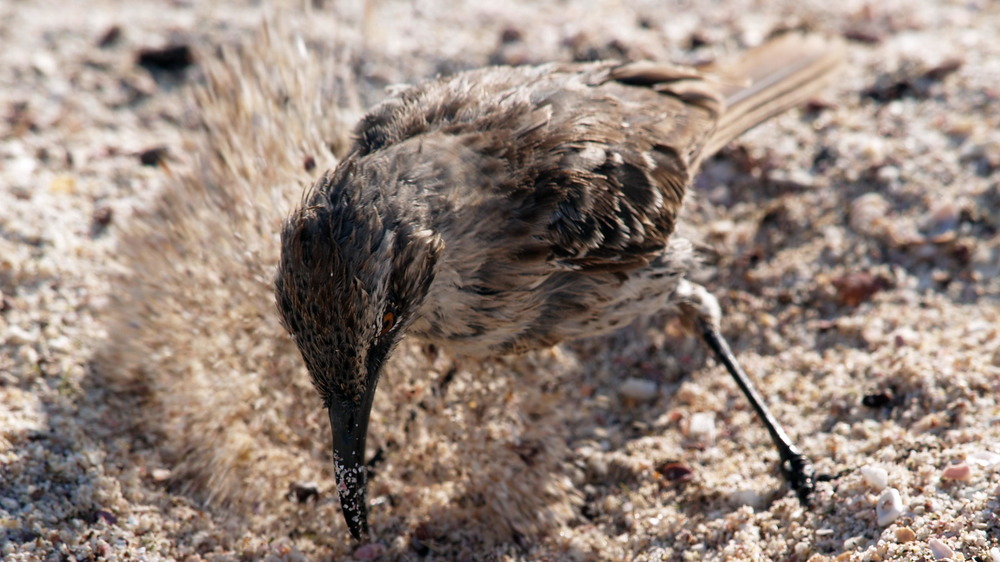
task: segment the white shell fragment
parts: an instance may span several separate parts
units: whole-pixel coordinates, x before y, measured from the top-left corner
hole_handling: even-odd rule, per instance
[[[936,538],[931,538],[928,542],[928,546],[930,549],[933,556],[938,560],[950,558],[954,555],[954,551],[948,545]]]
[[[872,465],[866,465],[859,469],[864,480],[870,487],[876,491],[882,491],[888,484],[888,474],[886,470],[878,466]]]
[[[1000,455],[991,451],[984,450],[972,453],[969,457],[969,460],[975,464],[982,467],[989,467],[1000,462]]]
[[[698,412],[691,415],[687,427],[687,436],[690,438],[705,441],[710,441],[714,439],[715,433],[715,418],[714,413],[708,412]]]
[[[903,507],[900,494],[897,489],[889,487],[885,490],[879,498],[876,505],[876,512],[878,525],[883,527],[889,525],[901,516]]]
[[[625,380],[619,388],[619,393],[625,398],[641,402],[651,401],[657,397],[657,386],[655,382],[645,379],[636,378],[630,377]]]
[[[740,505],[744,505],[759,509],[765,505],[765,499],[760,493],[752,489],[742,489],[735,491],[732,495],[732,501]]]

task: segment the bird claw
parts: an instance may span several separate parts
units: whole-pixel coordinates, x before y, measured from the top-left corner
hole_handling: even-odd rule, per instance
[[[783,460],[782,469],[786,478],[799,499],[801,504],[806,507],[811,507],[811,495],[815,488],[816,476],[815,471],[811,462],[806,456],[799,453],[794,453]]]

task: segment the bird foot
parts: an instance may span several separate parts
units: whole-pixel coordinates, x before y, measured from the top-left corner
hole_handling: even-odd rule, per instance
[[[815,471],[811,462],[806,456],[800,453],[793,453],[783,459],[782,465],[782,470],[792,489],[794,490],[802,505],[809,508],[811,504],[811,495],[815,488],[816,476]]]

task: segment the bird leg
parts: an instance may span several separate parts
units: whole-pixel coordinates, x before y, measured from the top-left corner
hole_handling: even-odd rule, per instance
[[[768,408],[746,374],[740,366],[720,330],[721,308],[716,298],[705,287],[682,279],[676,291],[676,295],[681,301],[680,307],[685,316],[694,321],[707,345],[711,348],[717,359],[725,366],[749,401],[769,433],[780,455],[782,471],[803,505],[809,505],[809,498],[814,488],[815,474],[811,461],[797,449]]]

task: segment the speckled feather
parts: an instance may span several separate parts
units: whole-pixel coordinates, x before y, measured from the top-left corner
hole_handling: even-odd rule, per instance
[[[619,328],[640,315],[668,306],[677,283],[695,262],[689,242],[673,235],[686,189],[708,145],[717,150],[730,137],[806,98],[835,64],[823,52],[830,44],[794,33],[750,52],[713,79],[691,68],[649,63],[603,63],[486,68],[408,88],[372,110],[356,128],[357,147],[337,168],[318,181],[285,226],[276,289],[279,308],[324,398],[354,399],[375,379],[370,365],[380,365],[403,333],[410,333],[463,354],[481,355],[524,351]],[[756,81],[790,66],[798,69],[753,91]],[[726,97],[741,100],[727,110]]]

